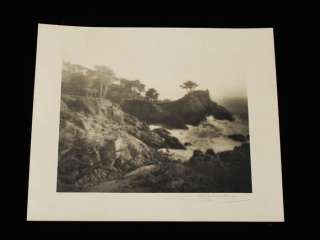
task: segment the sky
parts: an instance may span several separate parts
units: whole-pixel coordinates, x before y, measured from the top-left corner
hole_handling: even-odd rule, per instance
[[[194,81],[199,85],[198,89],[209,90],[212,99],[246,97],[246,55],[250,46],[250,39],[246,31],[236,30],[192,29],[184,28],[180,29],[172,28],[168,29],[160,28],[156,29],[144,28],[78,28],[73,31],[66,30],[61,44],[63,60],[89,67],[96,65],[106,65],[112,68],[118,77],[134,80],[138,79],[148,87],[157,89],[160,99],[177,99],[183,96],[186,91],[180,87],[183,82],[189,80]]]

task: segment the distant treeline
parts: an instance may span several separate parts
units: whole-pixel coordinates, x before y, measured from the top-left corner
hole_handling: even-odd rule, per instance
[[[129,80],[125,78],[119,78],[110,67],[102,65],[98,65],[91,69],[81,65],[64,62],[63,64],[62,79],[62,93],[66,94],[109,99],[115,102],[119,102],[123,100],[133,99],[138,100],[158,101],[159,94],[156,89],[152,88],[146,89],[146,86],[139,80]],[[190,93],[199,86],[197,84],[189,80],[182,83],[180,87],[187,90]],[[171,101],[167,99],[160,102],[168,102]]]
[[[85,67],[81,65],[64,62],[62,74],[62,93],[74,95],[102,98],[107,98],[113,101],[118,102],[125,99],[140,99],[157,100],[158,96],[159,95],[155,89],[151,88],[147,90],[146,89],[145,85],[138,80],[130,80],[117,77],[113,70],[106,66],[96,66],[92,69]]]

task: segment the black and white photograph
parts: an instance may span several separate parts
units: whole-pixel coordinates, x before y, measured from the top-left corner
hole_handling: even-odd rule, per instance
[[[238,44],[220,44],[228,38],[214,34],[209,30],[199,34],[189,29],[164,31],[160,29],[136,31],[129,29],[94,36],[82,44],[74,42],[70,43],[75,51],[64,54],[61,66],[61,90],[57,182],[57,192],[181,193],[252,193],[249,120],[246,76],[247,70],[241,59],[244,55]]]
[[[282,182],[275,60],[273,40],[273,29],[240,29],[137,27],[83,27],[40,24],[38,29],[29,178],[27,220],[32,221],[242,221],[283,221]]]

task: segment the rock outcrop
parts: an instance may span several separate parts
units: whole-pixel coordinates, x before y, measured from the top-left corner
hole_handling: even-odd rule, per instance
[[[123,112],[118,105],[106,100],[63,95],[61,102],[60,132],[59,139],[59,148],[58,191],[66,191],[71,188],[80,190],[90,184],[94,184],[100,181],[116,178],[133,170],[157,160],[159,157],[155,149],[166,146],[166,140],[156,133],[150,130],[148,126],[134,117]]]
[[[215,153],[213,149],[209,149],[204,153],[200,150],[194,150],[193,155],[190,159],[189,161],[192,163],[202,162],[211,161],[218,161],[220,160],[219,156]]]
[[[159,104],[150,101],[144,100],[126,100],[121,103],[121,107],[123,111],[138,118],[139,120],[147,122],[149,124],[153,124],[160,123],[164,126],[170,128],[174,128],[187,129],[186,123],[178,114],[169,112],[164,110]]]
[[[162,146],[163,148],[178,149],[186,149],[184,145],[179,141],[179,139],[171,135],[169,131],[163,128],[157,128],[152,131],[156,133],[165,140]]]
[[[249,139],[247,137],[241,134],[230,134],[232,135],[228,135],[228,137],[236,141],[241,142],[245,142]]]
[[[156,103],[145,100],[127,100],[121,103],[121,106],[124,111],[135,116],[141,120],[151,124],[154,123],[158,123],[170,128],[186,128],[186,124],[197,125],[208,116],[212,116],[220,120],[228,120],[233,122],[234,118],[228,110],[214,102],[210,98],[209,91],[194,91],[175,101],[161,102]]]
[[[208,90],[205,91],[200,90],[194,91],[189,93],[182,98],[178,100],[161,104],[161,107],[166,111],[173,113],[175,113],[181,117],[188,124],[196,125],[200,123],[207,116],[212,116],[220,120],[228,120],[233,121],[234,119],[232,115],[228,110],[221,106],[211,100],[210,95]]]

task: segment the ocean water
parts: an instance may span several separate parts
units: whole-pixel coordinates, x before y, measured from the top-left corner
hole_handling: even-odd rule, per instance
[[[237,146],[239,146],[243,143],[234,140],[228,137],[228,135],[237,134],[241,134],[245,136],[249,134],[249,130],[248,123],[238,118],[233,122],[225,120],[218,120],[211,116],[209,116],[202,122],[198,126],[194,126],[188,125],[188,129],[167,129],[171,134],[173,136],[177,137],[183,144],[187,142],[192,145],[186,147],[186,150],[174,149],[160,149],[160,151],[168,152],[174,158],[178,160],[184,161],[188,161],[192,155],[194,150],[200,150],[205,151],[211,148],[216,152],[220,152],[230,150]],[[150,125],[150,129],[155,129],[161,127],[161,125]]]

